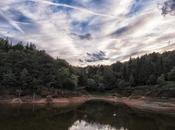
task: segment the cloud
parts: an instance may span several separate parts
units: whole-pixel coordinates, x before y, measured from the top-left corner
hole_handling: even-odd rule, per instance
[[[19,28],[21,27],[13,20],[6,16],[2,10],[0,10],[0,14],[2,18],[3,16],[4,20],[6,20],[9,24],[10,25],[14,28],[22,33],[23,33],[25,32],[21,29],[23,28]]]
[[[77,37],[82,40],[91,40],[92,38],[91,34],[88,33],[83,35],[77,34],[72,33],[72,35]]]
[[[105,52],[101,51],[98,52],[90,53],[87,52],[86,55],[85,62],[94,62],[108,60],[108,57],[107,59]],[[82,59],[81,61],[83,61]]]
[[[149,6],[150,3],[151,5],[152,0],[133,0],[133,2],[131,6],[127,15],[130,16],[134,15],[134,14],[138,13],[148,6]]]
[[[50,1],[44,0],[35,0],[35,2],[39,2],[45,4],[57,6],[69,8],[73,9],[87,13],[94,15],[100,16],[103,17],[115,17],[111,15],[107,15],[105,14],[99,13],[89,10],[85,8],[78,7],[69,5],[68,4],[56,3]]]
[[[118,29],[114,32],[111,34],[109,34],[113,37],[117,37],[122,35],[126,35],[128,33],[132,33],[136,31],[137,31],[137,29],[141,28],[143,26],[148,22],[150,22],[148,21],[152,18],[153,14],[154,13],[147,13],[149,14],[145,14],[142,16],[137,17],[137,19],[132,21],[132,22],[129,23],[129,25],[126,25]]]
[[[165,15],[170,14],[171,15],[175,15],[175,0],[168,0],[164,2],[162,8],[162,14]]]
[[[155,51],[160,52],[175,49],[174,42],[175,41],[174,32],[175,21],[174,16],[168,15],[166,17],[162,16],[157,4],[161,3],[165,3],[160,0],[89,0],[6,0],[4,1],[0,1],[0,37],[8,37],[17,41],[31,42],[35,43],[38,49],[43,49],[55,58],[57,57],[65,59],[71,64],[81,66],[103,64],[111,64],[117,61],[123,61],[129,59],[130,55],[134,57]],[[173,4],[171,3],[170,9],[173,10]]]

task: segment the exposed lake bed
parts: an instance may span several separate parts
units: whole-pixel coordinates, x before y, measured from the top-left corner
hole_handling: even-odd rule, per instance
[[[38,98],[34,99],[31,97],[23,97],[19,98],[15,97],[11,98],[6,98],[0,99],[0,104],[41,104],[51,104],[60,106],[64,106],[74,104],[81,104],[88,101],[95,100],[100,100],[108,102],[125,104],[126,105],[130,107],[144,109],[152,109],[153,111],[157,109],[158,111],[158,109],[162,110],[175,112],[175,100],[174,98],[170,99],[166,99],[147,97],[139,97],[135,98],[131,97],[124,97],[108,96],[104,96],[86,95],[82,96],[68,97],[50,98],[52,97],[46,98]]]
[[[29,98],[24,97],[20,98],[12,98],[0,100],[0,104],[9,104],[13,105],[26,104],[31,104],[44,105],[51,104],[55,106],[63,106],[78,105],[82,104],[88,101],[94,101],[98,100],[112,103],[117,104],[123,104],[133,109],[139,109],[145,111],[151,111],[155,112],[175,114],[175,99],[162,99],[158,98],[142,97],[133,98],[125,97],[106,96],[77,96],[79,97],[57,98],[40,98],[33,100],[31,97]]]

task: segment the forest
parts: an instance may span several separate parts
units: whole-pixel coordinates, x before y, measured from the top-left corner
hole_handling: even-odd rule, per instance
[[[109,66],[103,65],[94,66],[80,67],[73,66],[64,60],[59,58],[55,59],[50,56],[43,50],[38,50],[34,44],[24,44],[20,42],[16,44],[12,44],[8,39],[0,39],[0,95],[6,95],[19,93],[23,95],[29,95],[35,93],[39,95],[44,95],[43,92],[53,90],[69,91],[80,92],[99,92],[104,93],[114,91],[119,93],[123,93],[123,91],[129,91],[129,95],[132,93],[131,90],[138,90],[143,89],[142,95],[151,91],[144,91],[147,90],[162,90],[168,94],[168,95],[175,96],[175,51],[171,51],[162,53],[163,54],[158,53],[146,54],[143,56],[135,58],[131,58],[126,62],[117,62]]]

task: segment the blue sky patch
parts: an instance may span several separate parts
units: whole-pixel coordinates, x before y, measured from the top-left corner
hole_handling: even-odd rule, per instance
[[[134,15],[138,13],[148,6],[152,0],[133,0],[133,3],[130,9],[129,8],[128,16],[130,16]]]
[[[89,31],[91,27],[89,25],[89,21],[74,21],[73,20],[72,24],[71,28],[72,26],[72,31],[77,33],[80,34],[84,34],[89,33]]]
[[[29,23],[33,23],[32,20],[19,11],[15,9],[9,9],[7,13],[10,17],[12,19],[15,21],[20,22]]]

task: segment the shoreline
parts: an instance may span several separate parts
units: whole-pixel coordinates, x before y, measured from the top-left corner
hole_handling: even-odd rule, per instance
[[[166,113],[175,115],[175,99],[159,99],[147,97],[134,98],[122,97],[106,96],[78,96],[78,97],[60,98],[46,99],[48,98],[42,98],[34,100],[30,99],[27,99],[23,97],[21,98],[2,99],[0,100],[0,104],[21,105],[26,104],[33,105],[31,104],[40,105],[45,105],[49,104],[53,105],[62,106],[77,105],[82,104],[88,101],[94,101],[99,100],[118,104],[122,104],[127,106],[132,109],[137,109],[145,111],[149,111],[161,113]]]

